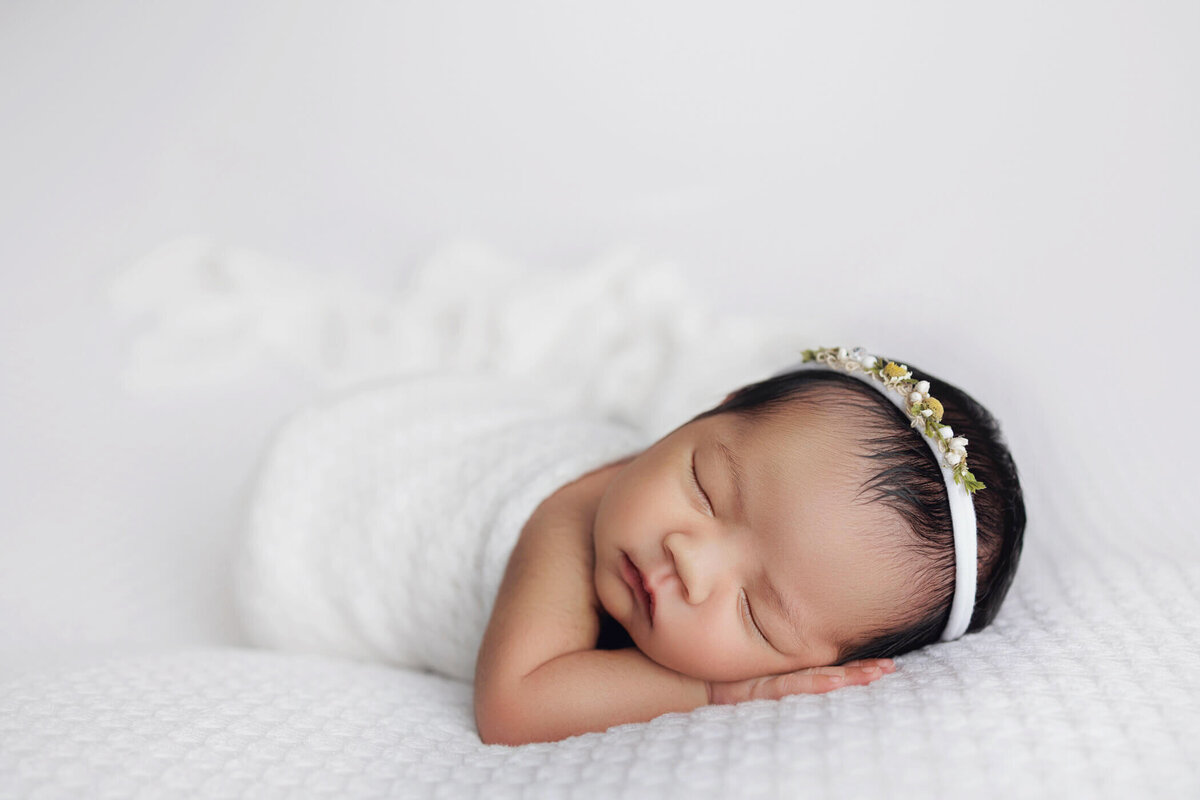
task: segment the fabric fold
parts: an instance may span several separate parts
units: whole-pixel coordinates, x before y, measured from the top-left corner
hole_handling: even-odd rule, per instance
[[[525,386],[496,379],[462,375],[428,375],[369,386],[296,414],[278,431],[260,468],[236,565],[237,598],[243,625],[252,642],[263,646],[378,661],[472,681],[476,655],[510,553],[523,526],[538,504],[560,486],[644,447],[644,435],[620,422],[564,411]]]

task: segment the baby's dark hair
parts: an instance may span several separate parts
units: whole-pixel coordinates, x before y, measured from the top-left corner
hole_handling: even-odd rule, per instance
[[[778,375],[739,389],[718,406],[699,415],[695,419],[730,413],[750,419],[771,416],[801,403],[852,415],[865,426],[862,435],[871,472],[859,493],[896,510],[913,536],[903,547],[921,557],[915,583],[916,606],[900,612],[894,621],[840,647],[837,664],[857,659],[892,657],[938,641],[948,621],[955,580],[955,555],[947,489],[939,463],[921,434],[912,428],[903,412],[878,390],[848,375],[822,370],[801,370]],[[1017,470],[993,415],[961,389],[908,365],[915,379],[930,381],[930,392],[944,407],[943,424],[951,426],[955,436],[967,437],[971,472],[987,486],[973,494],[977,525],[977,591],[968,632],[980,631],[993,621],[1013,581],[1021,552],[1026,516]]]

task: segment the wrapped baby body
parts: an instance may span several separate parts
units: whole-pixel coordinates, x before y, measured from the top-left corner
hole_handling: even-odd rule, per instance
[[[620,423],[561,412],[522,387],[486,378],[442,375],[413,378],[369,387],[294,415],[277,434],[261,465],[236,566],[237,601],[243,624],[252,642],[264,646],[381,661],[472,681],[476,656],[511,551],[524,524],[540,502],[564,484],[646,446],[642,434]]]

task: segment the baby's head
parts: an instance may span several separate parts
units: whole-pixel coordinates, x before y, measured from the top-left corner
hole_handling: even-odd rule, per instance
[[[869,657],[890,657],[939,640],[945,630],[955,586],[955,549],[946,478],[927,440],[880,390],[846,374],[821,369],[789,372],[736,390],[720,404],[667,435],[620,469],[602,498],[595,518],[595,586],[601,602],[647,656],[677,671],[707,680],[734,680]],[[1013,579],[1022,545],[1025,513],[1015,466],[991,414],[961,390],[910,367],[914,378],[931,382],[929,393],[943,405],[942,423],[969,441],[971,473],[986,486],[972,495],[977,529],[977,583],[968,631],[979,631],[994,619]]]

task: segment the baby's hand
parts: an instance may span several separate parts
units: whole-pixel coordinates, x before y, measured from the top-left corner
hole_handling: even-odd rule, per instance
[[[755,699],[778,699],[787,695],[809,693],[822,693],[845,686],[867,684],[895,670],[894,662],[890,659],[866,659],[850,662],[842,666],[814,667],[783,674],[730,682],[708,682],[709,704],[733,704]]]

